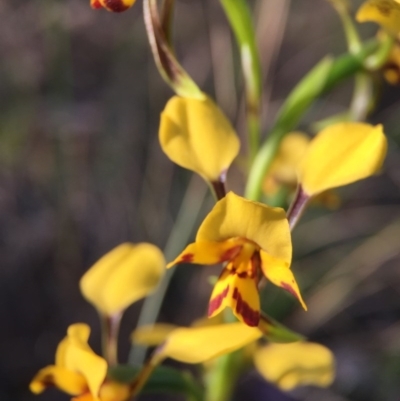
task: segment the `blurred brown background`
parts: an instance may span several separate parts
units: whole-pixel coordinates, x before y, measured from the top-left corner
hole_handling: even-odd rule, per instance
[[[157,138],[159,115],[172,92],[159,77],[150,53],[143,22],[141,1],[123,15],[91,10],[87,0],[3,0],[0,4],[0,287],[0,401],[67,400],[68,396],[51,390],[38,397],[29,393],[28,383],[38,369],[53,362],[55,349],[70,323],[82,321],[92,326],[92,346],[99,352],[99,324],[94,309],[83,300],[78,288],[79,278],[101,255],[124,241],[150,241],[161,247],[165,245],[191,174],[173,166],[160,150]],[[400,107],[399,89],[382,84],[380,102],[370,122],[384,122],[391,149],[383,174],[340,190],[342,208],[335,212],[317,208],[309,211],[294,233],[295,260],[293,267],[304,290],[310,311],[306,314],[285,295],[271,288],[267,309],[293,328],[330,347],[338,359],[338,375],[335,384],[329,390],[299,389],[289,397],[302,400],[396,401],[400,399],[400,276],[399,261],[400,239],[400,160],[398,156]],[[261,0],[248,2],[257,10],[258,37],[265,80],[263,124],[264,132],[271,124],[277,109],[295,83],[324,55],[345,53],[346,46],[339,18],[325,0]],[[236,47],[219,3],[214,0],[177,0],[175,39],[178,58],[202,88],[216,98],[244,138],[242,86]],[[182,266],[174,277],[159,319],[185,325],[204,313],[210,292],[207,276],[219,270]],[[307,129],[311,122],[344,110],[350,101],[352,84],[350,79],[333,93],[318,102],[304,120],[302,128]],[[262,389],[262,384],[253,371],[236,394],[238,399],[287,399]],[[135,304],[123,320],[120,355],[125,362],[129,347],[128,336],[137,320],[141,304]],[[232,168],[228,186],[242,194],[243,182],[239,169]],[[194,177],[190,183],[194,198],[203,196],[205,183]],[[365,38],[375,34],[376,28],[369,23],[360,30]],[[199,219],[206,214],[213,202],[209,196],[203,204]],[[256,395],[251,393],[250,380],[258,382]],[[353,1],[354,10],[361,1]]]

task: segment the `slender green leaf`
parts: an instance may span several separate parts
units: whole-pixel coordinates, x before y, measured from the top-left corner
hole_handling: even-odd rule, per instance
[[[247,117],[249,134],[251,159],[255,156],[259,146],[260,128],[260,116],[262,85],[260,59],[255,39],[255,33],[251,14],[246,0],[219,0],[224,10],[230,25],[234,33],[240,52],[243,75],[245,80]]]

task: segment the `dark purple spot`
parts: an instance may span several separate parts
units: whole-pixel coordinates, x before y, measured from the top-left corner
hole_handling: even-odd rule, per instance
[[[229,291],[229,285],[227,285],[225,289],[219,294],[210,300],[209,305],[208,312],[208,316],[211,316],[214,312],[216,310],[220,307],[224,299],[227,295]]]
[[[130,7],[126,5],[125,5],[122,0],[105,0],[104,3],[106,8],[114,12],[122,12],[128,9]]]

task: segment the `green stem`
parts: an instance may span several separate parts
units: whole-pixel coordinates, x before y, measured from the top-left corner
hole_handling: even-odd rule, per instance
[[[372,41],[365,44],[357,55],[348,53],[340,57],[333,61],[329,59],[324,59],[313,68],[299,83],[292,91],[280,109],[278,116],[268,138],[263,144],[258,152],[250,171],[245,192],[246,197],[253,200],[259,200],[261,196],[261,188],[264,177],[271,165],[276,153],[279,148],[280,142],[287,133],[294,129],[302,117],[314,100],[334,87],[342,81],[358,72],[363,70],[365,59],[377,49],[378,45],[377,41]]]
[[[251,163],[258,152],[260,138],[260,117],[262,89],[261,66],[259,54],[256,43],[254,27],[250,10],[246,0],[220,0],[220,2],[235,36],[240,52],[243,76],[245,83],[246,109],[246,115],[249,139],[249,157]]]
[[[192,232],[199,215],[207,194],[207,186],[203,185],[199,185],[199,178],[193,175],[183,198],[179,212],[164,250],[165,258],[168,260],[174,259],[186,244]],[[156,322],[159,312],[171,279],[176,268],[172,268],[167,271],[155,294],[146,298],[143,304],[138,321],[137,327],[153,324]],[[145,357],[146,348],[142,347],[136,347],[132,349],[129,359],[129,363],[141,365]]]
[[[215,361],[213,366],[206,375],[206,392],[205,401],[227,401],[231,399],[238,378],[242,370],[243,362],[243,354],[241,349],[232,353],[221,356]]]
[[[355,77],[354,91],[349,110],[350,118],[353,121],[361,121],[365,120],[370,110],[372,97],[373,96],[372,85],[370,74],[366,72],[358,72]]]

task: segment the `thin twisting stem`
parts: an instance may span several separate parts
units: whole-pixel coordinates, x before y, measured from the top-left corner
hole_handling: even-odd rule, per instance
[[[310,198],[304,191],[301,185],[299,185],[296,192],[295,196],[289,208],[287,213],[287,217],[291,231],[293,230],[299,220],[305,209]]]

